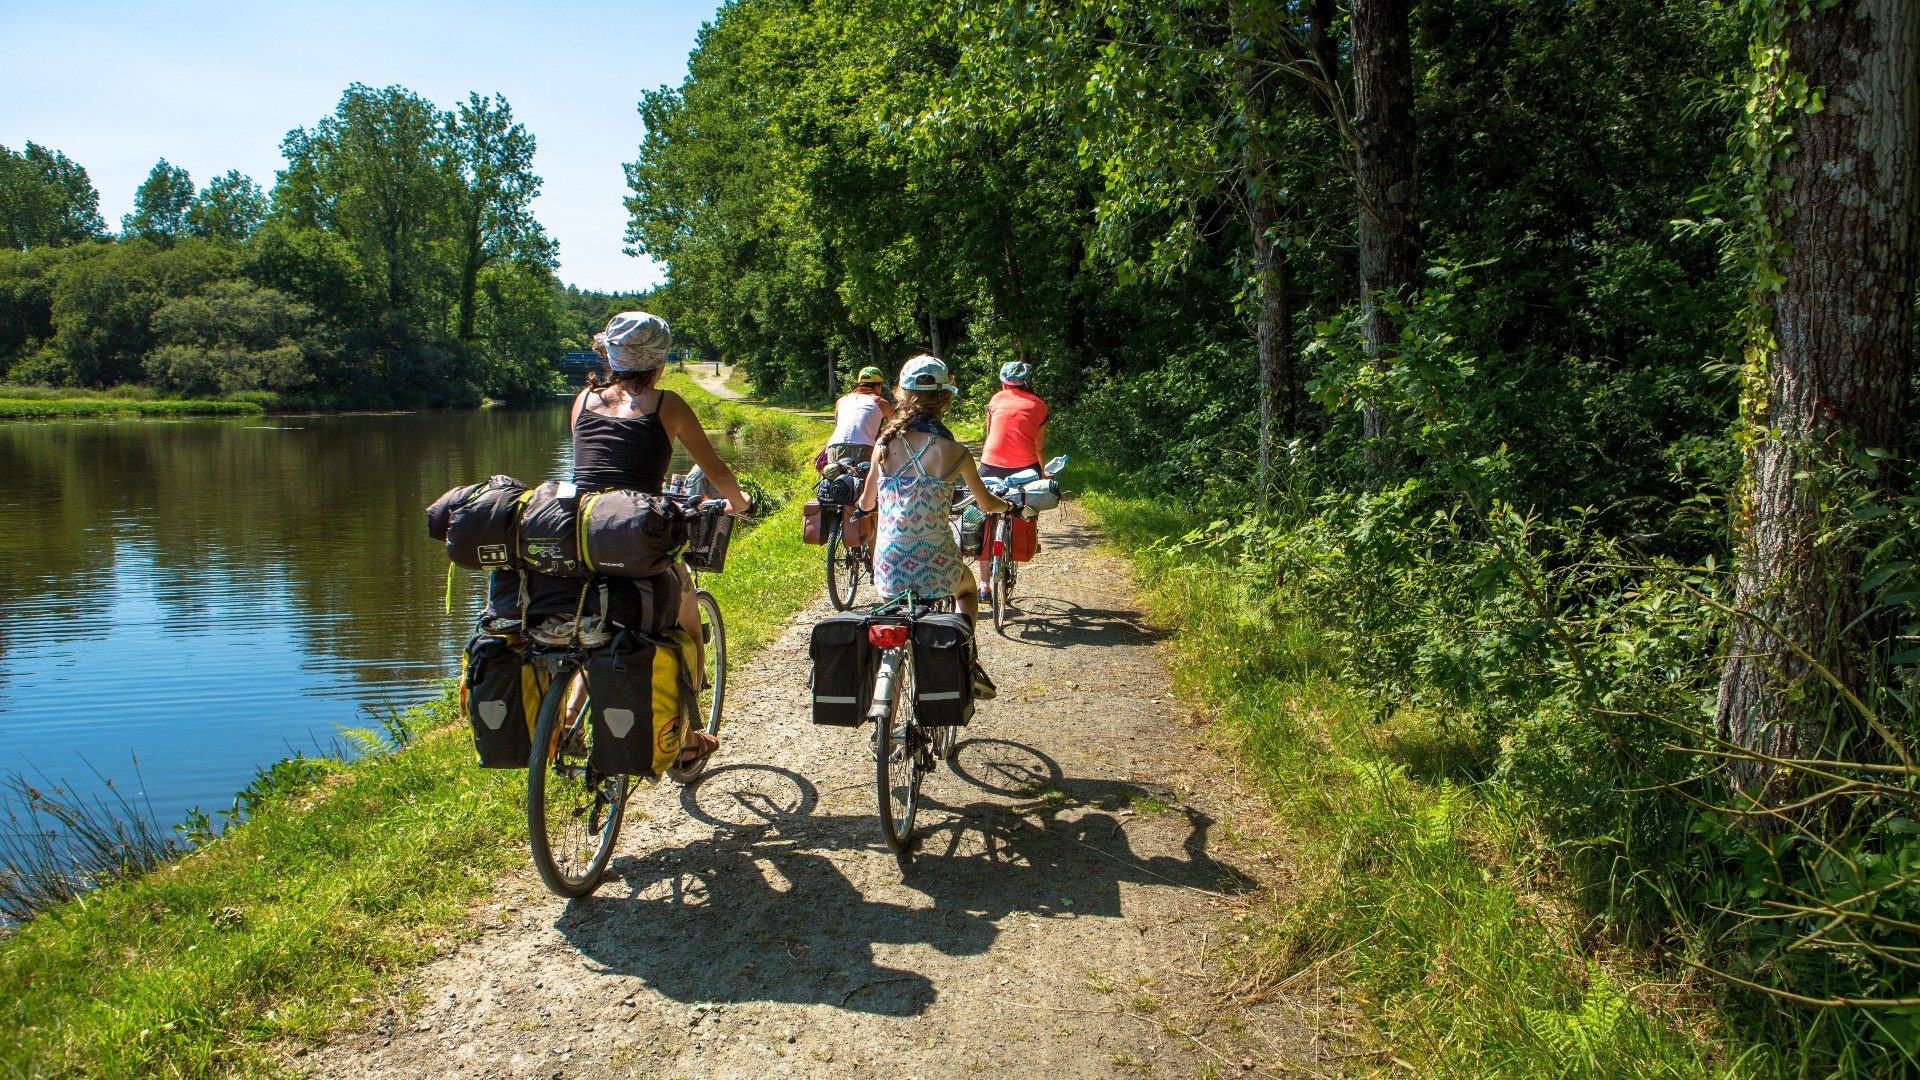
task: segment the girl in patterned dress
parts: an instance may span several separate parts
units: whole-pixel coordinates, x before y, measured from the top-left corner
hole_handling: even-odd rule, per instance
[[[891,596],[910,590],[923,599],[954,597],[958,608],[971,619],[977,618],[978,598],[973,572],[962,557],[949,519],[956,482],[965,482],[983,513],[1007,513],[1012,506],[986,489],[973,456],[940,421],[957,393],[943,361],[924,353],[908,361],[902,368],[896,392],[894,416],[880,432],[860,504],[862,510],[879,512],[873,571],[875,586],[882,596]],[[975,662],[975,679],[978,696],[992,697],[992,685]]]

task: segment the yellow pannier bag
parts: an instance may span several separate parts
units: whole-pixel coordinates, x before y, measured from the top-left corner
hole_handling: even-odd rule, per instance
[[[691,722],[696,695],[690,678],[694,651],[692,638],[677,628],[664,638],[624,630],[609,646],[598,651],[586,665],[591,731],[589,766],[597,772],[656,778],[675,763]]]
[[[460,693],[462,711],[471,723],[480,766],[487,768],[526,768],[530,763],[533,731],[548,679],[536,666],[527,662],[524,644],[518,636],[481,633],[472,638],[463,654]]]

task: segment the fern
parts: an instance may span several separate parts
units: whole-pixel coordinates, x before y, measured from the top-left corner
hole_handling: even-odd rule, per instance
[[[1589,986],[1579,1006],[1571,1012],[1522,1007],[1523,1018],[1528,1029],[1560,1057],[1578,1061],[1590,1068],[1597,1068],[1599,1051],[1611,1041],[1615,1030],[1627,1007],[1627,999],[1596,964],[1589,967]]]

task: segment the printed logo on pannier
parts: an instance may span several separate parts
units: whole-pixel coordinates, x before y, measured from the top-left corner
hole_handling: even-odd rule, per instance
[[[682,743],[681,724],[671,724],[661,725],[657,735],[656,744],[657,752],[661,754],[678,754]]]
[[[542,560],[565,561],[563,557],[565,552],[562,542],[557,540],[537,540],[528,543],[527,548],[529,557]]]
[[[633,710],[618,708],[608,708],[603,710],[603,718],[610,733],[616,738],[625,739],[636,725],[636,715]]]
[[[477,710],[481,720],[485,723],[489,730],[500,730],[508,714],[508,704],[503,700],[488,700],[479,702]]]
[[[501,544],[489,544],[476,547],[476,560],[484,567],[494,567],[505,568],[510,565],[507,545]]]

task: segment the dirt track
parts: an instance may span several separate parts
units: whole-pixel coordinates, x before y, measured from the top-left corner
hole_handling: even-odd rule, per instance
[[[1221,821],[1238,802],[1219,757],[1192,749],[1197,728],[1171,695],[1155,633],[1140,620],[1124,572],[1070,506],[1043,518],[1044,551],[1020,581],[1009,639],[983,634],[983,659],[1002,689],[967,729],[956,771],[938,770],[923,788],[919,853],[905,869],[880,843],[866,730],[816,729],[807,722],[805,632],[824,605],[800,616],[781,638],[733,675],[723,750],[704,779],[684,791],[666,783],[637,794],[609,877],[593,898],[568,903],[545,893],[529,867],[504,880],[463,944],[409,976],[388,1006],[334,1044],[290,1058],[292,1067],[325,1077],[839,1077],[1312,1075],[1339,1071],[1311,1008],[1221,1006],[1219,960],[1240,935],[1236,917],[1272,876],[1256,845],[1223,840]]]

